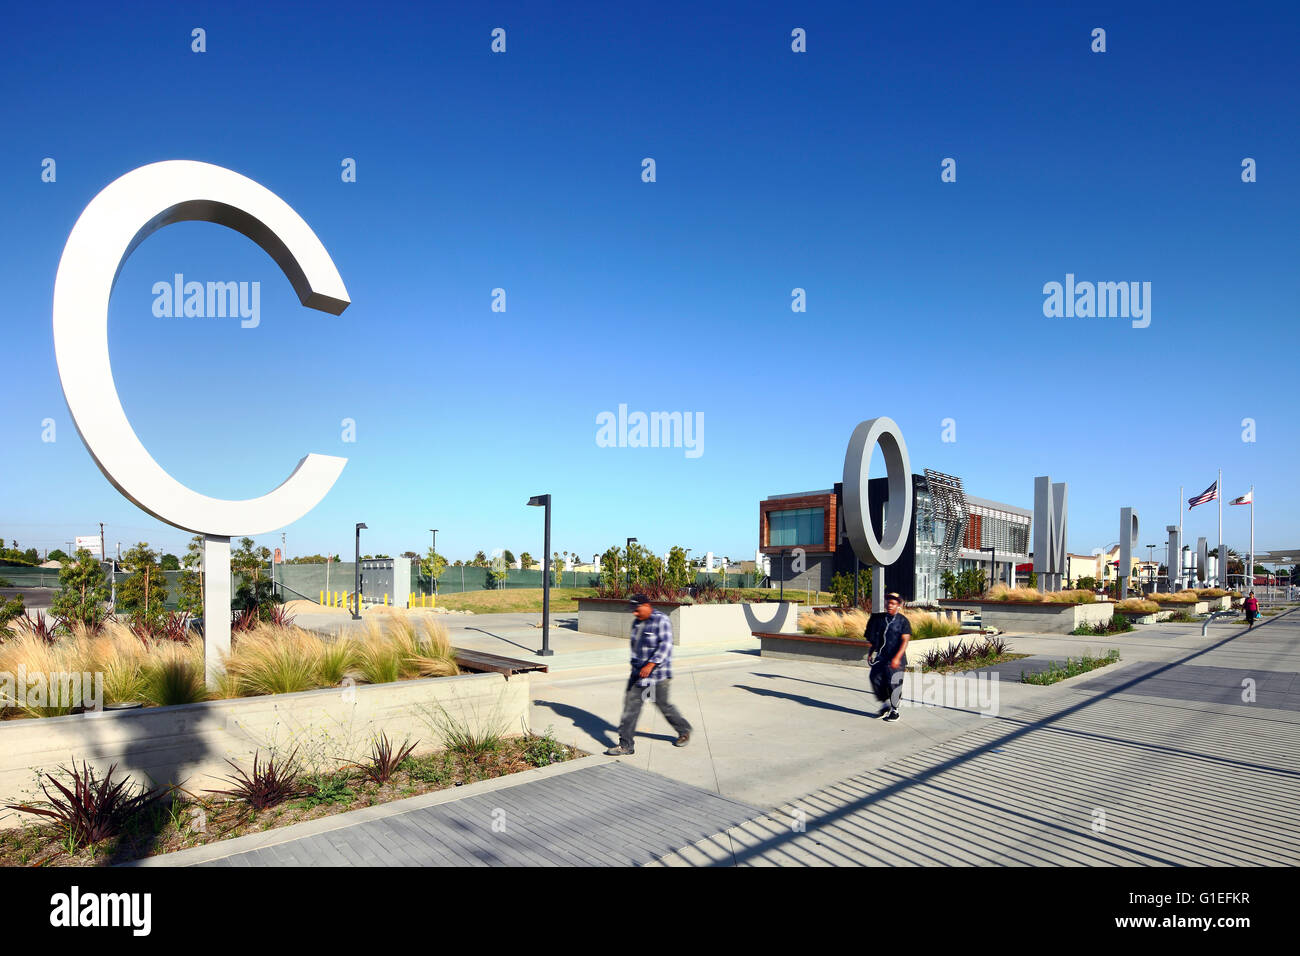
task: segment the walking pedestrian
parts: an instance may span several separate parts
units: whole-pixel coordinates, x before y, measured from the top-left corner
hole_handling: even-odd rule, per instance
[[[1253,589],[1249,594],[1244,603],[1245,615],[1248,622],[1248,629],[1253,629],[1253,625],[1259,613],[1258,602],[1255,596]]]
[[[667,615],[653,608],[648,597],[643,594],[634,594],[628,602],[634,617],[631,628],[631,671],[625,690],[623,709],[619,727],[619,744],[604,751],[609,756],[634,754],[634,735],[642,707],[647,700],[654,703],[677,734],[674,746],[683,748],[688,742],[693,728],[669,700],[669,689],[671,684],[673,639],[671,623]]]
[[[902,599],[898,593],[892,592],[886,596],[886,613],[873,615],[869,623],[867,638],[872,650],[874,659],[869,676],[876,695],[884,704],[878,716],[888,722],[900,719],[898,707],[901,700],[904,671],[907,665],[905,649],[911,637],[910,621],[901,613]]]

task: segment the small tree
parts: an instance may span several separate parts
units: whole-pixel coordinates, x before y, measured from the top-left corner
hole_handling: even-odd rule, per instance
[[[47,553],[47,560],[56,561],[61,563],[65,563],[71,560],[67,554],[60,549],[55,549]]]
[[[429,577],[431,584],[431,592],[436,593],[437,581],[448,566],[447,558],[437,553],[432,547],[427,550],[425,557],[420,560],[420,573]]]
[[[23,599],[20,595],[12,599],[0,599],[0,638],[11,636],[11,632],[8,625],[11,621],[25,613]]]
[[[273,581],[262,573],[272,555],[268,547],[257,547],[251,538],[245,537],[240,539],[240,548],[231,554],[231,570],[240,576],[240,584],[236,591],[233,602],[234,606],[240,610],[256,608],[259,619],[268,619],[274,611]]]
[[[600,557],[600,583],[603,588],[621,588],[623,583],[623,564],[621,558],[621,550],[616,546],[611,546]]]
[[[203,536],[195,534],[189,542],[182,563],[184,568],[179,577],[180,596],[178,604],[182,611],[198,617],[203,615],[203,581],[200,571],[202,564]]]
[[[674,545],[670,550],[668,558],[666,575],[670,585],[676,588],[683,588],[692,583],[693,576],[687,562],[685,549]]]
[[[513,566],[516,560],[515,556],[509,549],[505,549],[502,556],[508,567],[509,566]]]
[[[174,554],[170,553],[166,553],[161,556],[160,563],[164,571],[173,571],[180,570],[181,566],[180,559]]]
[[[523,552],[520,556],[521,569],[526,570],[532,569],[537,563],[535,559],[527,552]]]
[[[74,560],[61,568],[59,574],[60,587],[52,602],[52,612],[72,623],[78,623],[96,628],[106,617],[105,603],[110,598],[109,589],[103,565],[85,548],[77,550]]]
[[[165,614],[166,584],[165,575],[158,559],[158,553],[150,548],[146,542],[139,542],[123,556],[123,565],[129,573],[118,592],[118,607],[130,615],[133,621],[150,626],[159,624]]]

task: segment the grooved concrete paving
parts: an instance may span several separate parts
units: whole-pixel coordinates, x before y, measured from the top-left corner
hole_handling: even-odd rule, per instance
[[[760,809],[613,761],[428,807],[406,811],[194,864],[202,866],[614,866],[646,864],[671,851],[756,816]]]
[[[1286,705],[1300,660],[1300,619],[1292,613],[1250,633],[1234,634],[1173,661],[1115,665],[1073,681],[1052,698],[885,765],[816,790],[769,813],[663,858],[663,865],[1298,865],[1300,858],[1300,714]],[[1241,676],[1252,676],[1261,690],[1253,703],[1242,699]],[[1258,669],[1220,666],[1220,661],[1244,659],[1271,666]],[[1184,639],[1200,643],[1199,632]]]

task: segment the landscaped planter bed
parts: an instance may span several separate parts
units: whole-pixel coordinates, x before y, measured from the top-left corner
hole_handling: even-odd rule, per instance
[[[798,633],[799,604],[787,601],[726,604],[684,604],[672,602],[652,602],[652,606],[669,617],[673,630],[674,644],[681,645],[744,640],[757,631]],[[578,632],[624,638],[629,638],[634,618],[626,600],[591,598],[578,600],[579,615]]]
[[[543,736],[523,736],[497,741],[479,751],[478,744],[445,749],[405,760],[382,782],[359,767],[345,767],[320,776],[302,775],[303,792],[255,812],[244,801],[214,794],[174,793],[137,817],[134,825],[95,844],[69,848],[48,825],[0,831],[0,866],[87,866],[119,864],[137,860],[168,865],[157,858],[173,852],[216,844],[214,856],[221,856],[220,844],[245,836],[261,845],[274,842],[267,833],[284,827],[531,771],[536,778],[541,769],[587,756],[575,748],[558,743],[549,733]],[[177,865],[193,865],[192,853]]]
[[[447,719],[478,732],[493,726],[508,736],[527,732],[530,696],[527,677],[517,676],[508,681],[499,674],[479,674],[347,686],[295,693],[224,699],[185,705],[98,712],[62,717],[6,721],[0,724],[0,805],[20,802],[39,795],[35,789],[37,771],[54,773],[72,760],[87,761],[102,774],[116,763],[115,779],[127,774],[139,783],[183,785],[188,791],[223,788],[231,770],[227,758],[247,768],[260,750],[263,761],[271,748],[285,754],[297,747],[303,760],[360,760],[368,753],[374,736],[384,732],[395,745],[407,738],[420,741],[417,754],[442,746],[433,721],[445,711]],[[0,818],[0,830],[20,822],[11,811]]]
[[[1113,617],[1115,605],[1109,602],[1079,603],[997,601],[980,603],[981,625],[987,628],[996,628],[999,632],[1054,634],[1068,634],[1081,626],[1105,623]]]

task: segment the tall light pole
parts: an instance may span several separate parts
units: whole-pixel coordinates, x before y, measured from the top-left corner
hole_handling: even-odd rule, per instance
[[[630,592],[631,584],[631,548],[632,544],[637,543],[638,538],[632,537],[627,537],[626,554],[627,559],[626,580],[626,587]]]
[[[1149,582],[1151,585],[1151,591],[1154,592],[1158,589],[1157,578],[1158,567],[1154,564],[1153,557],[1153,550],[1158,545],[1152,544],[1147,545],[1149,552],[1148,560],[1149,576]]]
[[[355,561],[354,565],[355,587],[353,615],[353,620],[360,620],[361,600],[360,534],[362,530],[367,529],[367,524],[358,521],[355,527],[356,534],[355,539]]]
[[[432,539],[431,549],[432,551],[430,571],[431,581],[431,593],[436,594],[436,579],[433,573],[436,562],[436,534],[439,529],[429,529],[431,533]]]
[[[543,613],[542,617],[543,641],[542,648],[537,652],[539,656],[552,656],[554,652],[549,645],[550,564],[551,560],[551,494],[532,496],[527,503],[528,506],[544,507]]]

